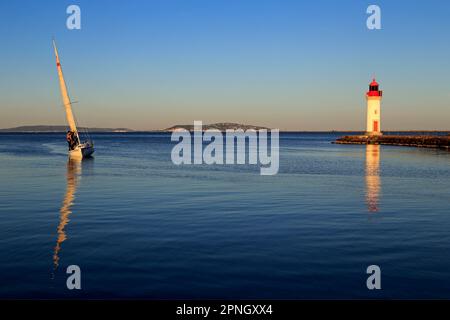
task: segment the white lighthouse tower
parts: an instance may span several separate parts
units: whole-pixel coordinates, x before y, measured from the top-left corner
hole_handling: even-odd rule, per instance
[[[381,107],[382,91],[379,90],[379,85],[374,79],[369,85],[369,90],[366,94],[367,104],[367,124],[366,135],[381,135]]]

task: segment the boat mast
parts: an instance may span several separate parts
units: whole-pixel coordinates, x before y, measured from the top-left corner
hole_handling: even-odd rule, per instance
[[[75,119],[72,110],[72,108],[65,81],[64,78],[55,41],[54,39],[53,41],[53,45],[56,58],[56,62],[59,79],[60,88],[61,92],[62,99],[64,106],[66,114],[67,121],[69,125],[71,131],[75,133],[78,139],[78,141],[80,141],[77,128],[76,125]]]

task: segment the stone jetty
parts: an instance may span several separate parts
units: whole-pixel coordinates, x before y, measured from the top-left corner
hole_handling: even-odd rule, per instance
[[[387,145],[403,146],[416,147],[431,148],[450,149],[450,135],[445,136],[429,135],[354,135],[350,136],[344,136],[338,139],[333,143],[340,144],[364,144]]]

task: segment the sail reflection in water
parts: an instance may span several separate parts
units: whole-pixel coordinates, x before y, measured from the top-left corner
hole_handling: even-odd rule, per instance
[[[366,145],[366,166],[365,170],[366,188],[366,200],[369,212],[379,212],[379,197],[381,188],[380,173],[380,145]]]
[[[72,206],[74,202],[78,181],[78,177],[81,173],[81,160],[73,159],[69,159],[67,166],[66,180],[67,180],[66,192],[64,198],[60,211],[60,219],[59,224],[57,228],[57,240],[56,245],[54,249],[53,262],[54,266],[54,270],[56,270],[59,264],[59,253],[61,249],[62,244],[67,238],[65,228],[69,221],[69,217],[72,212]]]

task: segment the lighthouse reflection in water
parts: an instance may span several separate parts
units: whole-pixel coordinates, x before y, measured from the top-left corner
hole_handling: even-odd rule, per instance
[[[366,145],[365,177],[366,183],[366,201],[368,208],[368,212],[379,212],[379,200],[381,187],[380,174],[380,145]]]

